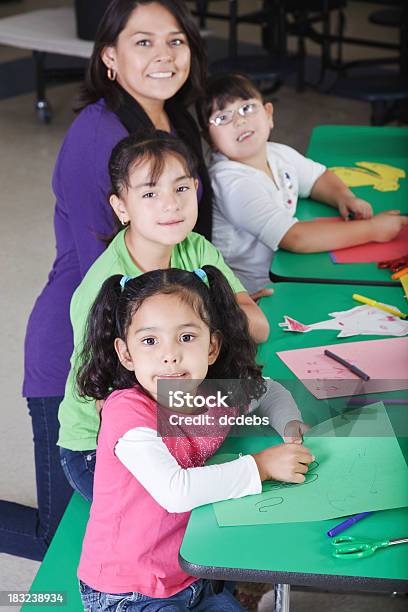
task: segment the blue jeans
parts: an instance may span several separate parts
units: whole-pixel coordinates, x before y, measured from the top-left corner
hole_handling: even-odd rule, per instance
[[[207,580],[200,579],[185,589],[168,598],[152,598],[136,592],[131,592],[120,594],[109,594],[96,591],[81,581],[78,583],[85,612],[156,612],[160,611],[171,612],[181,612],[192,609],[196,612],[243,612],[244,610],[228,589],[224,588],[218,595],[214,593],[211,582]]]
[[[96,454],[96,450],[74,451],[60,447],[60,457],[61,465],[67,479],[72,488],[78,492],[82,496],[90,502],[93,498],[93,485]]]
[[[27,398],[28,406],[32,421],[38,509],[8,501],[0,500],[0,552],[41,561],[48,547],[72,494],[72,490],[69,486],[60,465],[59,452],[56,442],[58,437],[59,425],[57,414],[62,397]]]

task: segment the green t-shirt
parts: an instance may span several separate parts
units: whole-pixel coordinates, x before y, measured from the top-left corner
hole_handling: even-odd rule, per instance
[[[75,292],[71,302],[70,313],[74,336],[74,348],[71,360],[71,368],[66,384],[64,397],[59,409],[60,430],[58,444],[65,448],[73,450],[90,450],[95,449],[100,420],[93,400],[86,400],[79,397],[76,390],[75,375],[78,364],[78,356],[82,347],[88,314],[104,281],[111,276],[117,274],[137,276],[142,273],[132,260],[125,244],[125,230],[119,233],[106,250],[94,263]],[[224,261],[222,255],[212,244],[199,234],[191,233],[184,240],[173,248],[171,259],[171,267],[192,271],[205,265],[212,265],[218,268],[226,277],[234,293],[245,292],[245,288]]]

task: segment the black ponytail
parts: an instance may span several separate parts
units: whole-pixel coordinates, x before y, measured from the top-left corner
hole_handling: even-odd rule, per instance
[[[220,354],[216,362],[209,368],[208,377],[214,379],[239,379],[240,383],[237,396],[231,401],[237,405],[247,405],[251,399],[258,398],[265,393],[266,387],[261,373],[262,369],[256,362],[257,345],[250,335],[247,317],[237,303],[236,297],[224,275],[215,266],[207,265],[202,268],[206,272],[209,283],[210,300],[217,322],[217,327],[222,335],[222,342]]]
[[[123,275],[113,275],[104,282],[88,316],[83,347],[80,357],[80,366],[77,373],[77,386],[80,396],[96,399],[105,399],[113,389],[123,389],[131,387],[136,383],[134,373],[126,369],[120,362],[114,347],[114,340],[122,335],[118,329],[117,312],[119,299],[121,295],[120,281]]]

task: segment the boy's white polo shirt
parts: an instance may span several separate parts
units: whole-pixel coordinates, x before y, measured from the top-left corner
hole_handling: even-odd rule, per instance
[[[274,181],[264,172],[242,163],[229,160],[226,156],[218,153],[213,154],[210,172],[215,198],[213,221],[213,243],[222,253],[227,263],[239,278],[250,294],[269,284],[269,272],[273,256],[285,234],[297,220],[295,214],[298,197],[308,197],[316,180],[322,175],[326,167],[305,157],[292,148],[282,144],[267,142],[267,159],[273,175]]]

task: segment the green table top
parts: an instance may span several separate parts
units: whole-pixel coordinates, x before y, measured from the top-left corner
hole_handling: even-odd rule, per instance
[[[327,530],[339,523],[338,519],[327,521],[258,526],[218,527],[212,504],[193,510],[180,551],[180,561],[183,568],[194,575],[204,577],[286,583],[327,588],[342,587],[361,589],[407,590],[408,584],[408,546],[395,547],[386,554],[376,554],[369,558],[353,561],[338,560],[332,557],[329,538],[325,535]],[[351,298],[351,294],[361,288],[347,285],[332,285],[281,283],[275,286],[275,295],[262,300],[261,305],[271,324],[271,338],[259,348],[259,362],[265,364],[264,373],[284,383],[294,382],[295,376],[276,355],[276,351],[341,342],[351,342],[380,337],[362,336],[338,340],[335,330],[314,331],[304,334],[284,332],[278,325],[285,313],[307,324],[328,318],[328,312],[350,308],[357,304]],[[347,534],[365,537],[402,537],[408,535],[408,508],[378,512],[347,530]],[[338,398],[327,401],[317,400],[299,383],[292,390],[299,393],[304,420],[313,424],[333,416],[346,408],[347,398]],[[253,437],[229,437],[219,452],[253,452],[269,446],[264,436]],[[401,288],[377,287],[371,289],[372,297],[385,300],[403,310],[407,307]],[[408,405],[386,406],[394,428],[406,422]],[[408,458],[408,438],[398,438],[403,454]],[[380,394],[384,399],[400,397],[407,399],[407,392]]]
[[[395,306],[408,314],[408,304],[401,287],[387,287],[377,286],[368,288],[357,285],[316,284],[312,283],[288,283],[274,284],[274,294],[270,297],[261,299],[260,305],[270,324],[270,335],[268,341],[260,346],[258,352],[258,362],[264,366],[263,373],[280,382],[291,391],[302,410],[304,419],[312,425],[336,415],[346,409],[349,399],[345,397],[319,400],[311,394],[277,355],[279,351],[340,343],[345,343],[382,338],[382,336],[357,336],[339,339],[336,330],[319,330],[303,333],[286,332],[277,324],[283,321],[283,316],[287,315],[305,324],[313,323],[329,319],[329,312],[346,310],[361,305],[351,298],[354,292]],[[405,417],[407,406],[394,406],[387,409],[397,435],[408,436],[408,421]],[[408,391],[397,391],[384,394],[376,394],[375,397],[383,396],[391,399],[408,398]],[[370,395],[366,395],[367,400],[370,401]]]
[[[78,587],[77,570],[82,547],[82,543],[89,515],[90,503],[86,501],[78,494],[74,493],[43,561],[30,589],[30,593],[62,593],[64,602],[59,605],[42,604],[40,608],[37,604],[36,609],[42,612],[57,612],[60,608],[64,612],[77,612],[83,609]],[[33,609],[31,605],[27,603],[20,610]]]
[[[355,162],[375,162],[388,164],[405,170],[407,177],[399,181],[400,188],[396,191],[383,192],[368,186],[351,188],[355,194],[371,203],[375,213],[391,209],[398,209],[408,214],[408,128],[363,127],[351,126],[320,126],[314,129],[307,152],[307,156],[328,166],[353,166]],[[287,280],[318,282],[329,282],[380,285],[397,285],[390,278],[390,270],[379,270],[375,263],[359,264],[334,264],[327,253],[301,254],[291,253],[282,249],[276,253],[272,262],[271,273],[272,280],[278,281]],[[296,216],[304,222],[317,217],[327,217],[338,216],[338,212],[332,208],[309,199],[299,199]]]

